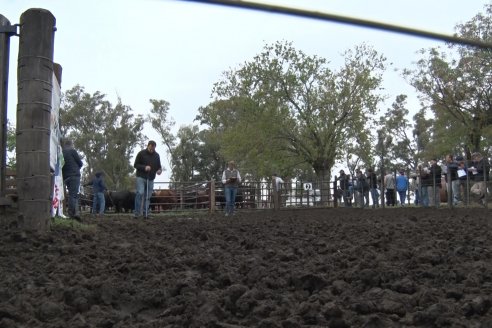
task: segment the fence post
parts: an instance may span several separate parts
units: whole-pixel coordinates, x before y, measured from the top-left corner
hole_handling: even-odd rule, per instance
[[[275,180],[273,178],[272,183],[273,197],[274,209],[275,210],[279,210],[280,208],[279,196],[280,192],[281,191],[277,190],[277,184]]]
[[[337,184],[338,178],[335,174],[335,178],[333,184],[334,193],[333,191],[334,199],[334,208],[337,208],[338,206],[338,193]]]
[[[215,191],[215,181],[213,180],[210,181],[209,197],[210,207],[210,211],[211,213],[215,213],[216,208]]]
[[[51,210],[50,129],[52,102],[53,57],[54,49],[55,18],[49,11],[42,9],[29,9],[21,15],[18,63],[18,95],[16,141],[17,175],[19,203],[19,217],[21,226],[27,230],[42,232],[49,229]]]

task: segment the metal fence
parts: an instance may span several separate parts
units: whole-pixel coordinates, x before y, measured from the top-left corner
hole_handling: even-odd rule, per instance
[[[351,201],[350,205],[346,204],[347,197],[343,198],[337,178],[333,181],[300,181],[283,183],[279,190],[275,190],[270,181],[244,181],[238,188],[235,205],[238,210],[251,210],[272,209],[276,210],[317,207],[321,208],[334,207],[388,207],[387,201],[388,193],[380,176],[379,175],[377,192],[379,196],[377,205],[374,203],[370,191],[359,192],[352,190],[349,197]],[[199,183],[165,182],[155,182],[150,202],[150,213],[162,213],[176,211],[200,211],[219,212],[224,210],[226,203],[223,184],[219,181],[204,181]],[[456,205],[453,195],[452,183],[448,183],[443,176],[440,189],[435,184],[429,193],[436,194],[435,201],[431,201],[430,207],[446,206],[480,206],[489,207],[492,185],[489,181],[485,181],[485,196],[478,202],[469,191],[476,181],[468,179],[461,182],[460,187],[461,201]],[[121,196],[121,191],[110,191],[106,199],[107,212],[132,212],[135,197],[135,193],[130,190],[123,193],[129,197],[124,206],[121,199],[112,199],[110,195]],[[410,182],[405,205],[410,206],[422,206],[421,200],[422,190],[415,173],[407,172]],[[82,210],[90,211],[92,204],[92,197],[90,188],[86,188],[81,200]],[[401,205],[395,192],[396,206]]]
[[[240,210],[280,209],[285,208],[324,207],[334,207],[333,194],[333,188],[323,187],[323,183],[310,182],[283,183],[278,191],[273,189],[271,183],[266,181],[245,181],[238,188],[235,204],[236,208]],[[214,212],[224,210],[226,201],[223,184],[218,181],[205,181],[200,183],[164,182],[154,182],[154,188],[150,200],[150,212],[155,213],[161,213],[171,211],[207,211]],[[135,191],[107,191],[106,196],[106,212],[132,212],[135,198]],[[91,211],[93,199],[91,187],[85,187],[80,197],[81,211]],[[333,184],[325,184],[328,186]]]

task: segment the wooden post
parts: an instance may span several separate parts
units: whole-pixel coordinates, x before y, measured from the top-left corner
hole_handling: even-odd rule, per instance
[[[338,208],[338,190],[337,186],[338,182],[338,178],[336,175],[333,184],[334,194],[333,192],[334,198],[334,208]]]
[[[210,211],[211,213],[215,213],[216,209],[216,205],[215,190],[215,181],[213,180],[210,181],[209,197],[210,207]]]
[[[20,36],[18,60],[18,95],[16,141],[18,208],[20,226],[25,230],[40,232],[46,232],[49,228],[51,209],[50,138],[50,130],[53,66],[54,39],[55,29],[55,18],[49,11],[42,9],[30,9],[22,14],[20,21]]]
[[[279,198],[279,192],[276,188],[275,186],[275,182],[273,182],[272,194],[273,200],[274,210],[278,210],[280,209]]]

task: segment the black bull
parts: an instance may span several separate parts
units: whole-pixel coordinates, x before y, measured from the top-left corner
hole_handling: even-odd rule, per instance
[[[109,191],[105,192],[105,210],[107,211],[113,207],[116,213],[129,212],[134,210],[135,196],[135,192],[130,191],[126,190],[120,191]],[[92,212],[93,202],[93,193],[88,193],[86,194],[79,194],[79,204],[81,208],[85,208]]]
[[[135,198],[135,192],[124,190],[122,191],[109,191],[105,193],[106,208],[114,207],[116,213],[126,212],[130,212],[134,210]]]

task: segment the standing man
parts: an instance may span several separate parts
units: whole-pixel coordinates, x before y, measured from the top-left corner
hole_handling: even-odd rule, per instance
[[[67,187],[68,193],[68,216],[78,221],[81,221],[78,199],[79,199],[80,180],[81,178],[80,170],[83,164],[79,155],[77,151],[73,148],[73,144],[71,140],[65,140],[62,152],[63,152],[64,164],[62,170],[63,177],[64,183]]]
[[[430,170],[426,167],[421,167],[423,166],[419,165],[419,169],[420,189],[420,193],[421,205],[424,207],[429,207],[430,201],[429,197],[429,193],[431,190],[430,188],[433,184],[433,178],[430,174]]]
[[[280,207],[280,204],[283,203],[282,200],[282,189],[284,182],[276,173],[272,173],[272,180],[273,196],[274,197],[273,202],[275,208]]]
[[[140,151],[137,155],[134,163],[134,167],[136,170],[136,192],[135,201],[134,218],[137,219],[143,214],[144,218],[148,218],[148,213],[150,201],[150,196],[153,191],[154,181],[156,174],[159,175],[162,173],[162,167],[159,154],[155,150],[156,146],[156,142],[151,139],[148,143],[147,148]],[[142,198],[145,201],[142,203]]]
[[[362,208],[369,205],[368,202],[369,185],[368,184],[365,176],[360,169],[356,169],[355,185],[355,189],[354,187],[355,193],[355,202],[356,206],[360,206]]]
[[[224,185],[224,190],[226,201],[225,216],[234,215],[235,204],[235,200],[237,192],[238,186],[241,182],[240,172],[236,168],[235,161],[229,161],[228,166],[224,171],[222,177],[222,182]]]
[[[409,184],[408,178],[403,170],[400,170],[399,174],[401,174],[396,177],[396,184],[395,184],[397,192],[398,192],[401,206],[404,207],[405,205],[406,200],[406,196]]]
[[[379,206],[379,202],[378,181],[377,176],[376,174],[372,168],[368,168],[366,173],[367,175],[367,179],[372,200],[373,204],[372,203],[372,208],[380,207]]]
[[[388,171],[387,171],[385,176],[384,179],[384,185],[386,188],[386,205],[389,206],[395,206],[396,202],[395,197],[395,178],[392,172]]]
[[[96,172],[93,180],[91,181],[93,194],[93,201],[92,214],[97,218],[104,215],[105,207],[105,194],[104,194],[107,189],[103,178],[104,172]]]
[[[460,184],[459,193],[460,191],[458,205],[461,203],[468,205],[469,201],[469,178],[470,178],[467,166],[465,161],[463,157],[461,156],[460,156],[456,158],[458,163],[458,168],[457,172],[459,179]]]
[[[437,163],[437,158],[430,159],[429,173],[431,177],[431,185],[427,188],[429,188],[429,201],[431,206],[435,206],[436,208],[440,206],[440,193],[441,187],[442,171],[441,166]]]
[[[458,163],[454,159],[452,154],[448,154],[446,157],[446,162],[445,171],[444,175],[446,176],[446,183],[451,182],[451,200],[454,206],[456,206],[460,200],[460,182],[458,176]],[[448,190],[449,193],[449,187]]]
[[[344,207],[352,207],[352,198],[350,190],[350,181],[349,177],[345,174],[344,170],[340,170],[339,183],[339,187],[342,192],[342,195],[344,203]]]

